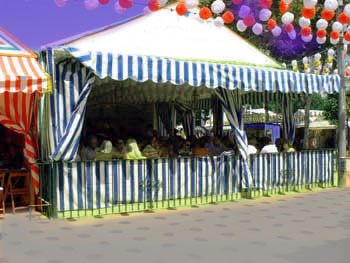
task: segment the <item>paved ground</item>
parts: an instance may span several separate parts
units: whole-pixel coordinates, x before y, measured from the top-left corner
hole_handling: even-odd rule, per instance
[[[44,220],[36,217],[30,221],[27,213],[15,215],[6,215],[5,219],[0,220],[1,233],[0,240],[0,262],[17,263],[48,263],[115,262],[129,263],[138,262],[152,263],[179,262],[207,262],[276,263],[299,262],[318,262],[350,263],[350,189],[340,190],[336,189],[326,191],[235,203],[227,203],[213,206],[183,210],[159,212],[152,214],[140,214],[127,217],[110,217],[102,219],[82,220],[76,222]]]

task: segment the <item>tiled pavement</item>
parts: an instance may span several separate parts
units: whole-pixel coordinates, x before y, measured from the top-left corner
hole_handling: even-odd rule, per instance
[[[227,203],[198,208],[159,212],[151,214],[138,214],[127,217],[115,216],[102,219],[86,219],[73,222],[60,220],[50,221],[36,217],[29,220],[27,213],[8,215],[0,221],[0,262],[17,263],[61,263],[116,262],[127,263],[140,262],[144,263],[189,262],[205,262],[278,263],[304,263],[323,262],[350,263],[350,189],[333,189],[325,191],[234,203]]]

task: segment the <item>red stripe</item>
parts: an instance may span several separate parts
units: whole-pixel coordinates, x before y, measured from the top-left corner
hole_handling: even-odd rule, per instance
[[[18,108],[18,96],[20,96],[17,92],[13,94],[13,108],[15,112],[15,115],[16,123],[18,123],[19,125],[20,121],[20,116],[18,110],[19,106]]]
[[[14,76],[16,76],[16,80],[15,85],[16,91],[20,91],[21,89],[21,81],[20,76],[17,71],[15,65],[14,67],[13,58],[9,57],[8,56],[8,61],[11,69]]]
[[[29,137],[29,139],[27,135],[25,139],[25,143],[26,143],[30,145],[34,148],[35,148],[35,144],[34,144],[32,139]]]
[[[11,116],[10,105],[11,107],[10,100],[10,94],[9,92],[5,92],[4,94],[5,106],[5,113],[6,117],[9,117],[7,118],[12,119]]]
[[[29,58],[25,58],[27,61],[31,69],[31,70],[34,74],[37,80],[41,79],[40,75],[38,73],[32,63],[33,59]],[[38,83],[37,82],[38,86],[38,91],[41,92],[42,92],[41,83],[40,81],[40,84]],[[32,89],[31,88],[30,93],[32,93]]]
[[[4,73],[5,77],[5,91],[10,91],[11,84],[10,77],[9,78],[10,74],[7,71],[3,60],[4,58],[0,56],[0,70]]]
[[[28,120],[27,111],[27,105],[26,100],[27,102],[27,96],[28,96],[27,94],[23,94],[22,99],[22,120],[24,124],[25,127],[24,128],[27,132],[28,130],[28,123],[27,118]]]

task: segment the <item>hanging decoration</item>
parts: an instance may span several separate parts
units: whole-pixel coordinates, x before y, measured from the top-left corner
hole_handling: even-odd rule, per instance
[[[68,1],[69,0],[55,0],[55,3],[57,7],[62,7],[66,6],[66,5]]]
[[[316,53],[314,56],[314,72],[312,73],[316,74],[320,74],[322,69],[322,64],[321,59],[322,57],[320,53]]]
[[[181,3],[178,3],[176,7],[176,11],[179,16],[181,16],[185,15],[188,11],[187,7],[185,3],[179,2]]]
[[[99,4],[99,1],[97,0],[85,0],[84,3],[85,8],[90,11],[92,11],[98,8]]]
[[[304,67],[304,72],[306,73],[310,73],[310,68],[309,61],[308,57],[304,57],[302,60]]]
[[[299,72],[298,65],[297,61],[296,60],[292,60],[291,65],[292,63],[292,70],[295,72]]]

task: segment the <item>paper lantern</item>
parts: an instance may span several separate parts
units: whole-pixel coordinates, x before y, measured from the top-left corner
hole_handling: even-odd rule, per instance
[[[244,24],[248,27],[249,27],[255,24],[256,21],[254,16],[253,15],[249,15],[243,19]]]
[[[231,24],[234,20],[234,16],[232,12],[231,11],[227,11],[221,16],[225,24]]]
[[[213,13],[219,15],[217,14],[221,14],[224,11],[226,7],[225,3],[221,0],[215,0],[211,5],[211,9]]]
[[[323,44],[325,43],[327,38],[325,37],[321,38],[317,37],[316,40],[317,43],[322,45]]]
[[[296,31],[294,30],[290,31],[292,32],[288,32],[288,34],[289,38],[293,40],[296,39]]]
[[[272,31],[273,36],[278,37],[280,34],[281,36],[282,31],[280,27],[279,26],[275,26],[272,30],[271,33]]]
[[[294,20],[294,14],[289,12],[286,12],[286,13],[282,15],[281,19],[282,23],[286,25],[287,24],[291,24]]]
[[[267,9],[271,8],[272,4],[273,1],[271,0],[259,0],[259,4],[261,8],[266,9]]]
[[[324,38],[327,34],[326,30],[322,29],[318,29],[317,32],[317,37],[320,38]]]
[[[300,17],[299,19],[299,23],[300,27],[306,27],[310,26],[311,22],[310,19],[308,19],[304,17]]]
[[[332,20],[335,15],[335,12],[333,11],[328,10],[324,9],[321,13],[322,18],[328,21]]]
[[[289,10],[290,6],[291,5],[285,4],[287,3],[283,0],[281,0],[279,7],[279,10],[281,14],[283,14],[287,12]]]
[[[99,0],[99,2],[101,5],[105,5],[109,4],[109,0]]]
[[[343,12],[339,14],[338,19],[339,22],[344,25],[344,24],[348,24],[350,21],[350,17],[345,14],[345,12]]]
[[[307,65],[309,61],[308,57],[303,57],[302,62],[305,66],[306,63]]]
[[[350,16],[350,4],[346,4],[344,7],[344,13],[348,16]]]
[[[216,27],[220,27],[224,26],[224,20],[220,17],[216,17],[214,21],[214,25],[218,26]]]
[[[158,11],[160,8],[160,4],[158,0],[150,0],[148,4],[149,9],[153,12]]]
[[[302,10],[302,14],[305,18],[309,18],[310,19],[314,17],[316,13],[316,9],[314,8],[309,8],[303,7]]]
[[[306,36],[301,36],[301,37],[304,42],[310,42],[311,41],[313,37],[311,33],[310,35]]]
[[[346,46],[350,44],[350,41],[349,41],[345,39],[343,39],[343,43],[345,47]],[[349,73],[350,73],[350,72],[349,71]]]
[[[340,37],[340,33],[336,31],[332,31],[330,34],[331,39],[338,39]]]
[[[320,53],[316,53],[314,56],[314,57],[316,61],[320,60],[322,56],[321,55]]]
[[[262,21],[269,21],[267,20],[271,17],[272,13],[269,9],[261,9],[259,13],[259,20]]]
[[[316,6],[317,2],[317,0],[303,0],[304,7],[308,8],[312,8]]]
[[[242,5],[239,11],[239,17],[244,18],[248,16],[251,10],[249,6],[246,5]]]
[[[168,0],[158,0],[161,7],[165,6],[167,4]]]
[[[273,19],[269,19],[267,25],[268,28],[271,32],[276,26],[276,21]]]
[[[146,15],[147,15],[152,12],[149,8],[148,6],[145,6],[143,10],[145,16]],[[123,9],[125,10],[124,7]]]
[[[339,22],[334,22],[332,25],[332,30],[337,32],[341,32],[343,29],[343,25]]]
[[[236,5],[237,5],[241,4],[243,0],[232,0],[232,3]]]
[[[302,36],[306,36],[310,35],[312,31],[311,27],[303,27],[302,29],[301,27],[300,33]]]
[[[324,5],[325,9],[332,11],[335,11],[338,7],[338,1],[336,0],[325,0]]]
[[[333,49],[329,49],[327,52],[327,55],[331,57],[333,57],[335,55],[335,51]]]
[[[85,8],[90,11],[97,9],[99,5],[99,1],[97,0],[85,0],[84,3]]]
[[[122,8],[131,8],[133,5],[133,0],[119,0],[119,3]]]
[[[298,66],[298,65],[296,60],[292,60],[292,62],[291,63],[293,67]]]
[[[344,39],[348,41],[350,41],[350,32],[346,32],[344,35]]]
[[[331,44],[335,45],[339,43],[339,38],[335,39],[332,39],[331,37],[330,42]]]
[[[179,2],[176,7],[176,11],[179,16],[181,16],[185,15],[188,11],[186,4],[184,3]]]
[[[244,23],[243,20],[239,20],[237,23],[237,27],[238,31],[243,32],[247,29],[247,27]]]
[[[67,4],[68,0],[55,0],[55,2],[56,6],[61,8],[62,7],[63,7]]]
[[[319,19],[316,24],[317,29],[326,29],[328,26],[328,24],[327,20],[323,19]]]
[[[263,28],[262,24],[259,23],[255,23],[252,28],[252,30],[255,35],[259,35],[263,32]]]
[[[199,1],[197,0],[185,0],[185,2],[184,2],[187,8],[189,9],[193,9],[198,7],[199,3]]]
[[[207,7],[202,7],[200,10],[200,11],[199,15],[201,19],[205,20],[209,19],[212,15],[211,10]]]
[[[118,1],[117,1],[114,6],[115,11],[117,14],[121,14],[125,12],[126,10],[126,9],[121,7]]]
[[[286,24],[284,28],[287,33],[294,31],[294,27],[293,24],[287,24],[287,26]]]

